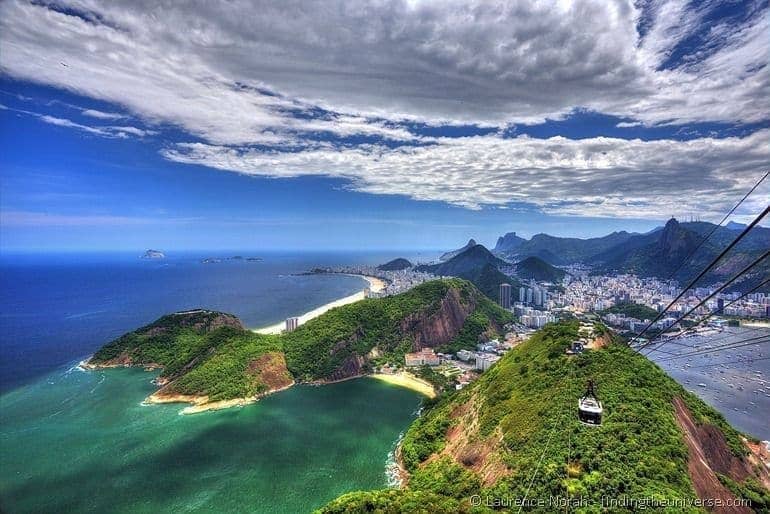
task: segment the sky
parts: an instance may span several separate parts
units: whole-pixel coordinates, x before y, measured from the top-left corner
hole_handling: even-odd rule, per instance
[[[767,1],[587,1],[521,2],[359,0],[190,2],[5,0],[0,3],[0,251],[246,249],[360,250],[456,248],[472,238],[491,247],[502,233],[593,237],[619,230],[646,232],[671,218],[718,221],[770,166],[770,8]],[[764,183],[736,213],[734,221],[748,221],[769,202],[770,188]]]

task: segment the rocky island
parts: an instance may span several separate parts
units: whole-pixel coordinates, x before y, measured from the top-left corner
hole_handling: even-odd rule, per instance
[[[166,257],[164,253],[163,252],[158,250],[148,249],[142,256],[143,259],[163,259]]]

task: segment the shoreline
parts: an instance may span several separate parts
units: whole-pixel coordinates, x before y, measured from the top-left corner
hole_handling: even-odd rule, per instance
[[[394,385],[410,389],[432,399],[436,397],[436,393],[434,388],[430,383],[411,374],[406,372],[401,372],[393,374],[388,374],[378,373],[366,375],[378,380]]]
[[[303,314],[299,316],[298,325],[302,325],[308,321],[320,316],[333,308],[342,306],[357,302],[366,298],[365,289],[348,296],[334,300]],[[249,329],[253,332],[268,335],[277,335],[282,333],[285,328],[285,320],[268,326],[254,329]],[[368,282],[370,290],[374,293],[382,291],[385,287],[385,282],[380,278],[365,275],[345,274],[345,275],[361,277]]]
[[[293,382],[283,387],[265,392],[252,397],[242,398],[238,398],[209,402],[207,396],[184,395],[179,394],[163,396],[163,395],[158,396],[157,392],[150,395],[142,402],[145,405],[151,405],[175,403],[186,403],[190,404],[179,412],[180,415],[188,415],[211,411],[221,410],[233,407],[242,407],[254,403],[265,397],[288,389],[297,384]]]
[[[190,404],[180,411],[179,415],[188,415],[211,411],[221,410],[233,407],[241,407],[255,403],[262,398],[288,389],[296,385],[304,385],[316,387],[324,386],[367,377],[410,390],[432,399],[436,397],[435,390],[431,384],[409,373],[401,372],[394,374],[384,374],[378,373],[352,376],[337,380],[327,381],[304,382],[300,383],[294,381],[289,385],[260,394],[253,397],[239,398],[209,402],[207,396],[185,395],[181,394],[165,395],[157,395],[160,390],[151,394],[141,402],[145,406],[178,403]]]

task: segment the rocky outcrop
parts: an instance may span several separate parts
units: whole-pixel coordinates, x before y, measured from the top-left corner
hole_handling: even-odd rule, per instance
[[[768,471],[761,466],[753,466],[748,459],[737,457],[730,449],[722,431],[714,425],[698,423],[681,398],[674,398],[674,404],[676,420],[683,433],[688,450],[688,471],[695,490],[701,499],[720,499],[725,506],[715,510],[715,512],[752,513],[752,509],[742,506],[726,506],[730,504],[735,505],[736,496],[719,480],[718,475],[728,476],[733,481],[741,483],[750,477],[756,479],[761,483],[767,484],[769,480]]]
[[[345,359],[340,367],[335,370],[327,379],[331,382],[338,381],[362,375],[364,372],[364,368],[368,360],[363,356],[355,354],[352,354]]]
[[[413,341],[413,349],[417,351],[426,347],[435,347],[448,343],[457,336],[466,319],[476,309],[476,301],[473,297],[463,300],[458,289],[453,288],[448,290],[447,294],[441,301],[438,309],[433,313],[427,316],[422,313],[416,313],[404,319],[401,324],[401,332],[412,335]]]
[[[275,391],[284,389],[292,385],[294,381],[290,373],[287,368],[285,357],[282,352],[268,352],[250,362],[247,371],[253,378],[266,387],[265,395]]]
[[[240,319],[233,315],[225,313],[200,309],[184,311],[171,314],[161,319],[170,318],[176,326],[192,328],[201,333],[206,333],[225,326],[241,329],[245,329]]]

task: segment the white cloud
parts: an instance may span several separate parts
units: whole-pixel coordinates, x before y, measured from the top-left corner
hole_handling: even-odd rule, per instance
[[[251,174],[269,176],[329,175],[348,179],[356,190],[447,202],[472,208],[520,202],[535,205],[549,213],[660,218],[669,213],[720,211],[769,163],[767,129],[745,138],[642,142],[606,138],[537,140],[529,137],[419,138],[399,122],[413,120],[437,124],[463,122],[496,126],[560,118],[580,107],[623,117],[618,127],[672,123],[712,122],[745,123],[767,120],[770,107],[768,8],[762,4],[743,24],[714,26],[700,47],[670,66],[675,47],[701,29],[715,4],[678,1],[585,0],[580,2],[504,3],[453,0],[429,2],[339,0],[290,2],[232,0],[225,9],[204,0],[183,3],[63,1],[66,11],[17,0],[0,2],[0,70],[12,76],[61,88],[115,104],[150,125],[172,124],[205,142],[167,148],[166,158]],[[318,132],[339,136],[376,136],[409,144],[396,149],[377,144],[338,147],[316,136]],[[153,132],[133,127],[95,127],[45,115],[42,121],[102,135],[145,135]],[[83,115],[108,120],[114,114],[94,111]],[[643,21],[647,29],[640,36],[636,26]],[[316,116],[317,106],[330,111]]]
[[[518,203],[533,205],[550,214],[660,219],[670,214],[716,216],[723,212],[748,188],[770,161],[769,130],[762,130],[746,138],[698,139],[685,142],[669,140],[648,141],[615,139],[603,137],[579,140],[556,137],[544,140],[524,136],[508,139],[494,135],[460,138],[437,138],[434,145],[393,149],[378,145],[363,145],[353,148],[337,148],[329,145],[298,152],[261,151],[202,144],[183,144],[166,150],[164,154],[168,159],[257,176],[284,177],[315,175],[338,177],[349,180],[353,189],[370,193],[405,195],[418,200],[436,200],[471,208],[487,205],[501,206]],[[753,201],[762,203],[763,194],[756,194]],[[758,206],[750,203],[745,206],[749,210]]]
[[[92,126],[78,123],[69,119],[40,114],[28,111],[13,109],[14,111],[33,116],[46,123],[54,125],[78,130],[102,137],[115,138],[124,138],[130,136],[144,137],[145,136],[157,134],[157,131],[142,129],[131,126]]]
[[[20,0],[9,0],[0,5],[0,66],[13,76],[57,86],[119,104],[151,121],[175,123],[193,134],[218,144],[279,144],[293,132],[318,129],[346,134],[355,129],[391,136],[366,118],[413,119],[438,123],[455,121],[500,124],[558,118],[580,106],[648,123],[706,121],[749,122],[767,119],[770,78],[762,66],[768,64],[767,34],[770,29],[766,8],[735,28],[713,27],[701,59],[686,58],[678,68],[659,70],[677,44],[702,26],[714,2],[692,9],[689,2],[649,2],[652,24],[643,38],[635,30],[643,12],[629,0],[500,4],[478,1],[425,2],[337,0],[333,2],[259,2],[235,0],[225,9],[204,1],[160,5],[140,1],[103,3],[87,0],[64,2],[74,12],[90,13],[79,18]],[[308,122],[285,112],[310,105],[320,106],[349,115],[341,119]]]
[[[102,120],[117,120],[125,118],[126,116],[118,113],[106,112],[101,111],[93,109],[83,109],[80,114]]]

